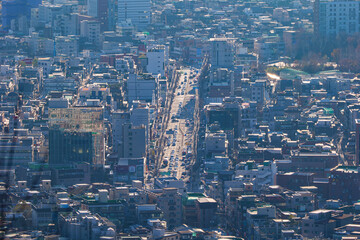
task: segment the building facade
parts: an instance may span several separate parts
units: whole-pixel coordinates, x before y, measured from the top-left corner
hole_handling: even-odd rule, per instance
[[[121,26],[122,23],[128,20],[130,20],[134,26],[135,26],[139,29],[143,29],[147,27],[150,23],[150,15],[151,11],[150,0],[119,0],[118,3],[118,26]]]
[[[103,165],[105,157],[105,141],[104,132],[103,111],[103,107],[74,107],[72,108],[59,108],[49,109],[49,160],[50,164],[67,164],[75,162],[88,162],[97,165]]]
[[[316,35],[323,36],[335,36],[341,33],[348,34],[352,34],[356,33],[360,31],[360,1],[353,1],[325,0],[316,0],[314,8],[314,31]]]

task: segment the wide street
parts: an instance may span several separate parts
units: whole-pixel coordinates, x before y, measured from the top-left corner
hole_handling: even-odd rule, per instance
[[[160,159],[161,163],[159,175],[164,175],[176,177],[178,179],[187,179],[187,173],[190,168],[192,154],[193,150],[194,134],[194,114],[197,84],[197,75],[196,70],[184,69],[179,70],[180,75],[177,79],[177,83],[175,85],[174,98],[170,107],[168,110],[169,118],[167,128],[163,130],[166,134],[162,158]]]

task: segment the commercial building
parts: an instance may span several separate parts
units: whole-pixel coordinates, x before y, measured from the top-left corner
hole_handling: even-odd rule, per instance
[[[11,134],[12,135],[0,135],[0,169],[12,169],[19,165],[27,167],[29,163],[33,162],[34,158],[34,151],[35,147],[34,144],[34,140],[32,137],[24,136],[19,136],[17,137]]]
[[[144,125],[138,126],[134,126],[131,124],[124,124],[123,127],[123,149],[122,153],[124,153],[119,157],[130,158],[134,158],[145,157],[146,153],[146,128]]]
[[[25,16],[28,21],[30,17],[31,8],[34,8],[41,4],[41,0],[3,0],[2,3],[1,16],[2,14],[2,29],[7,30],[9,30],[14,23],[19,20],[20,17]]]
[[[153,74],[153,75],[157,75],[160,74],[162,78],[163,77],[165,73],[165,46],[162,45],[154,47],[148,49],[147,54],[148,61],[147,66],[147,72]]]
[[[330,0],[316,0],[314,4],[314,33],[318,35],[327,37],[331,36],[335,36],[342,33],[345,34],[352,34],[360,32],[360,5],[359,1],[352,1]]]
[[[99,47],[101,42],[101,37],[100,32],[101,34],[100,27],[100,22],[98,21],[91,21],[85,20],[80,22],[80,33],[81,37],[83,37],[89,42]]]
[[[138,75],[136,74],[130,74],[128,79],[127,82],[127,86],[128,100],[130,103],[135,100],[143,100],[149,102],[153,100],[156,93],[156,78],[153,77],[149,74]]]
[[[215,68],[221,67],[228,68],[232,68],[234,63],[234,46],[232,42],[232,39],[224,38],[212,38],[208,41],[210,41],[210,62],[212,67]]]
[[[240,103],[236,102],[233,103],[229,102],[224,102],[222,103],[212,103],[204,107],[205,112],[207,121],[207,124],[212,124],[216,122],[220,125],[221,129],[226,130],[234,130],[234,136],[238,136],[240,132]]]
[[[118,111],[119,112],[114,112],[112,115],[112,139],[113,153],[118,153],[120,157],[121,156],[123,147],[123,126],[125,123],[129,123],[130,119],[130,113],[126,112],[122,112]]]
[[[145,166],[145,158],[120,158],[116,165],[115,164],[113,180],[115,182],[121,182],[130,183],[134,180],[138,180],[142,181],[144,180]]]
[[[132,24],[140,30],[146,28],[150,23],[150,17],[151,9],[150,0],[118,0],[118,26],[121,26],[122,22],[125,22],[129,20],[133,23]]]
[[[87,162],[96,165],[103,165],[105,157],[105,141],[104,132],[103,111],[103,107],[73,107],[69,108],[57,108],[49,109],[49,164],[70,164],[76,162]]]

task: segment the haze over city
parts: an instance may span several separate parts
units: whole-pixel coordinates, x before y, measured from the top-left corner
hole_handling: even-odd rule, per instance
[[[313,239],[360,240],[360,0],[0,0],[0,239],[55,240],[301,240]]]

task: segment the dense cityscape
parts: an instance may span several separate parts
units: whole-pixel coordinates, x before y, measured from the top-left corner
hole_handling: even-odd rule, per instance
[[[320,239],[353,240],[360,238],[360,0],[0,0],[0,239],[73,240],[218,240],[290,240]]]

